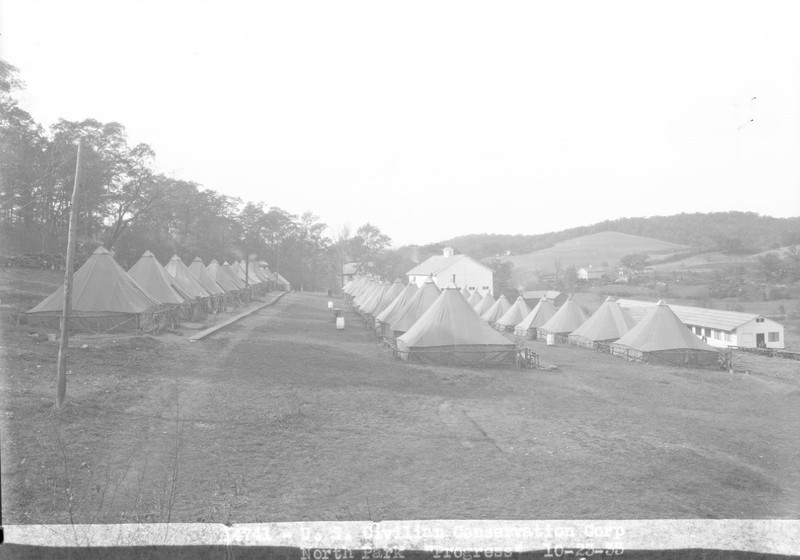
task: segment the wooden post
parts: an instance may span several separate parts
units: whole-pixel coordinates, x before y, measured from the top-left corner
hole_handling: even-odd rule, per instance
[[[79,138],[73,192],[71,198],[71,202],[67,246],[66,266],[64,290],[64,300],[60,325],[60,335],[57,368],[57,384],[56,409],[62,409],[66,394],[66,382],[67,352],[69,333],[69,318],[71,310],[74,258],[76,238],[78,191],[80,182],[82,138]]]

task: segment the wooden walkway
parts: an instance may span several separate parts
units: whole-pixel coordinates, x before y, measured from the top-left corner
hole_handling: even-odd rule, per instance
[[[227,327],[235,323],[243,318],[256,312],[279,301],[286,292],[281,292],[269,301],[245,311],[233,317],[202,331],[196,335],[188,339],[191,342],[197,342],[213,334],[218,331]]]

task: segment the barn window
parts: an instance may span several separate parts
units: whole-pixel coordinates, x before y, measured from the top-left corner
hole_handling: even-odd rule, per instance
[[[718,339],[719,341],[722,337],[722,333],[720,331],[714,330],[713,329],[712,334],[714,339]]]
[[[768,335],[768,341],[771,342],[779,342],[780,340],[780,333],[778,332],[769,332]]]
[[[762,323],[764,322],[764,318],[756,318],[756,322],[758,323]]]
[[[704,328],[704,336],[709,337],[711,336],[711,329],[709,328]]]
[[[695,327],[695,333],[698,335],[702,335],[702,328],[700,327]]]

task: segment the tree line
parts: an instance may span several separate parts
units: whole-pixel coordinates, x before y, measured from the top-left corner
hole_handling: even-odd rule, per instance
[[[361,261],[363,270],[395,274],[406,264],[402,258],[387,250],[392,240],[373,224],[364,224],[351,234],[348,226],[331,235],[326,234],[329,227],[310,211],[296,215],[278,207],[232,197],[189,181],[169,177],[154,170],[155,152],[148,144],[129,144],[124,125],[114,122],[104,123],[91,118],[80,121],[61,120],[46,129],[19,105],[14,95],[24,87],[16,68],[0,59],[0,206],[0,244],[6,252],[20,254],[64,254],[71,196],[76,168],[76,147],[80,138],[82,143],[82,160],[78,202],[78,262],[84,261],[99,244],[113,250],[118,261],[127,269],[149,248],[163,263],[175,253],[185,260],[199,256],[207,263],[215,257],[219,262],[237,260],[247,255],[267,261],[273,271],[278,271],[295,286],[307,290],[323,290],[337,287],[342,264],[352,260]]]

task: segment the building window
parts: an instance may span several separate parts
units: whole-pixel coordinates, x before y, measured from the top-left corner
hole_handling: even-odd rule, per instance
[[[727,343],[728,342],[732,341],[732,334],[728,332],[725,332],[724,335],[724,339]]]
[[[706,337],[710,337],[711,335],[711,329],[709,328],[704,328],[704,336]]]
[[[696,335],[701,336],[702,334],[702,328],[700,327],[695,327],[695,334],[698,334]]]
[[[764,318],[756,318],[756,322],[758,323],[762,323],[764,322]]]
[[[722,336],[721,337],[722,333],[720,331],[714,330],[712,332],[713,339],[721,340]]]
[[[780,333],[778,332],[769,332],[768,335],[768,341],[771,342],[780,342]]]

